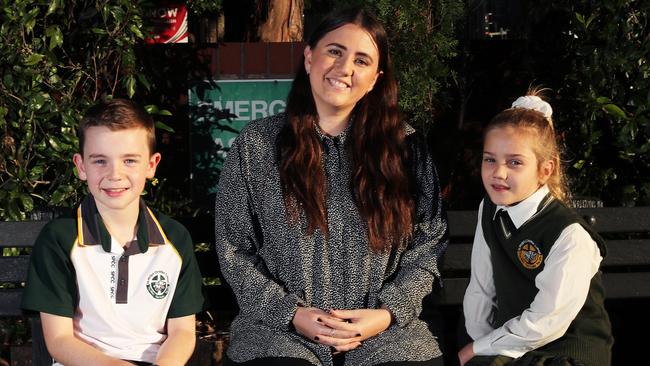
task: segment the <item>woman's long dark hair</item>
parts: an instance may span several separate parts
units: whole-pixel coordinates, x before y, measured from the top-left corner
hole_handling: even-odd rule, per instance
[[[379,55],[378,70],[382,72],[372,90],[357,103],[353,112],[354,119],[346,144],[352,155],[352,180],[351,185],[361,216],[367,220],[369,246],[376,252],[384,252],[403,244],[411,236],[414,216],[414,201],[411,195],[411,185],[405,162],[408,152],[405,146],[405,128],[400,118],[397,103],[397,85],[394,78],[386,32],[376,17],[363,8],[353,8],[332,13],[324,19],[311,35],[308,44],[313,50],[321,38],[331,31],[347,24],[354,24],[367,31],[376,44]],[[313,95],[303,59],[289,93],[286,111],[289,122],[279,137],[280,178],[284,190],[285,200],[290,217],[297,222],[301,211],[306,215],[308,235],[319,229],[327,236],[328,232],[325,196],[327,189],[324,169],[321,164],[322,146],[315,130],[318,117]]]

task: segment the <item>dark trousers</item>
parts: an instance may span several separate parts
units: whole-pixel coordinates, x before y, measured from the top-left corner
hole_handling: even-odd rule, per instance
[[[314,366],[311,363],[303,359],[283,357],[273,357],[256,359],[241,363],[238,363],[231,360],[226,356],[224,359],[224,366]],[[442,356],[434,359],[426,361],[414,361],[392,362],[388,362],[375,365],[376,366],[444,366]],[[334,360],[334,365],[339,366],[344,364],[344,357],[338,356]]]
[[[539,353],[534,351],[530,351],[518,359],[514,359],[506,356],[476,356],[466,363],[466,366],[584,366],[584,364],[569,357],[563,356],[556,356]]]

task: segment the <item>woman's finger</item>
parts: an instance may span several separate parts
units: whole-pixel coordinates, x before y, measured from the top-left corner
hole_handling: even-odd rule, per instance
[[[357,348],[361,346],[361,342],[352,342],[347,344],[333,347],[336,352],[344,352],[352,350]]]
[[[355,325],[349,322],[341,320],[337,318],[325,317],[318,317],[317,321],[330,328],[339,330],[343,330],[353,332],[357,332]]]

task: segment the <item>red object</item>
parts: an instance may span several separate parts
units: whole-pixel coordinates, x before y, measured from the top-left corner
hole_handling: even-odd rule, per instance
[[[160,43],[188,43],[187,9],[185,3],[174,3],[162,2],[149,14],[147,21],[154,26],[154,32],[145,40],[148,44]]]

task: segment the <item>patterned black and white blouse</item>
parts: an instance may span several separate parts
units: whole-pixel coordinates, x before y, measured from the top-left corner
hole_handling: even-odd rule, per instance
[[[298,305],[329,309],[378,308],[386,304],[397,321],[385,331],[363,342],[363,346],[346,353],[345,365],[363,366],[392,361],[425,361],[441,355],[438,344],[425,322],[419,319],[424,295],[431,293],[434,282],[439,279],[438,260],[447,247],[447,222],[442,207],[438,179],[431,157],[410,126],[407,127],[407,141],[412,151],[412,170],[418,185],[415,234],[406,248],[383,254],[372,253],[367,242],[366,224],[360,216],[350,188],[350,157],[346,148],[346,131],[334,138],[319,134],[323,145],[327,187],[328,240],[317,230],[311,237],[305,234],[306,223],[290,225],[284,204],[278,168],[276,138],[287,120],[284,113],[249,123],[237,138],[228,154],[220,179],[216,197],[215,216],[216,245],[223,275],[235,293],[241,310],[231,325],[231,339],[227,354],[233,361],[242,362],[261,357],[292,357],[305,359],[316,365],[332,365],[332,355],[329,347],[318,344],[296,333],[290,325]]]

